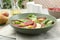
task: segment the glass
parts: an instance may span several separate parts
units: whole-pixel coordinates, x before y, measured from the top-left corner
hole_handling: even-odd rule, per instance
[[[18,9],[17,2],[19,0],[13,0],[12,3],[12,10],[11,11],[12,15],[15,15],[21,13],[21,11],[19,7]]]

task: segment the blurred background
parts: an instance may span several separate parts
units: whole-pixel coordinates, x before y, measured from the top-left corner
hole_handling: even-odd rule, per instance
[[[47,8],[51,7],[55,7],[58,8],[56,7],[60,8],[60,0],[36,0],[38,1],[34,0],[35,2],[41,4],[45,7]]]
[[[60,0],[0,0],[0,10],[1,8],[4,9],[9,9],[17,5],[17,6],[21,8],[25,8],[26,3],[30,1],[34,1],[35,3],[42,4],[44,8],[48,8],[53,7],[58,8],[56,7],[60,8]]]
[[[18,13],[21,13],[21,9],[29,9],[28,11],[31,11],[34,7],[31,7],[31,5],[30,6],[27,6],[27,3],[30,3],[30,2],[32,3],[33,1],[36,4],[42,5],[43,10],[45,8],[45,9],[48,9],[48,12],[50,13],[50,15],[55,16],[56,18],[60,18],[60,0],[0,0],[0,9],[5,9],[6,10],[6,9],[11,9],[13,15],[13,13],[15,14],[16,13],[18,14]],[[39,11],[41,11],[41,9],[38,8]],[[36,6],[34,10],[36,11]],[[29,7],[29,8],[26,8]],[[32,4],[32,5],[34,5]],[[26,11],[24,10],[24,11]],[[41,8],[41,7],[40,8]],[[30,8],[30,9],[29,8]],[[57,16],[58,15],[58,16]]]

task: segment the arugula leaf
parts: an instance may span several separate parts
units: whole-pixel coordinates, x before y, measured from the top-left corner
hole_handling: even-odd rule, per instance
[[[50,22],[49,20],[47,24],[54,24],[54,21],[50,20]]]
[[[54,24],[54,21],[47,19],[44,21],[43,22],[45,25],[45,27],[53,26],[51,25]]]
[[[22,19],[18,19],[23,22],[27,22],[29,20]]]
[[[50,20],[48,19],[45,20],[41,23],[48,24],[46,23]]]
[[[35,15],[31,15],[29,16],[28,17],[28,18],[34,21],[37,20],[37,16]]]
[[[12,0],[4,0],[2,1],[3,3],[3,9],[8,9],[12,8],[11,1]]]

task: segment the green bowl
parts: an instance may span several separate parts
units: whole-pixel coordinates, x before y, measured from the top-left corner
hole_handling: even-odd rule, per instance
[[[32,29],[28,29],[22,28],[14,27],[11,22],[13,20],[24,18],[25,18],[30,14],[37,15],[35,16],[42,17],[47,17],[49,19],[54,21],[55,22],[56,22],[56,18],[50,15],[48,15],[37,13],[26,13],[22,14],[19,14],[15,15],[10,18],[10,24],[15,30],[16,31],[20,33],[27,34],[38,34],[45,33],[52,28],[55,23],[52,25],[44,28]]]

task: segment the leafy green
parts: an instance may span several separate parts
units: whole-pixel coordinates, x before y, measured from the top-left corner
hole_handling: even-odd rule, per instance
[[[20,22],[19,21],[15,21],[15,24],[20,24]]]
[[[20,8],[24,8],[25,6],[21,3],[24,3],[22,2],[27,0],[24,0],[18,0],[18,5]],[[28,0],[29,1],[34,1],[32,0]]]
[[[51,20],[47,22],[46,27],[51,26],[53,21]]]
[[[12,0],[4,0],[2,1],[3,3],[3,9],[7,9],[12,8],[11,1]]]
[[[34,0],[30,0],[28,1],[32,1]]]
[[[44,23],[45,25],[45,27],[51,26],[54,22],[52,20],[47,19],[41,23]]]
[[[37,16],[35,15],[29,15],[28,18],[34,21],[37,20]]]
[[[46,23],[50,20],[48,19],[45,20],[41,23],[48,24]]]
[[[19,21],[23,22],[27,22],[28,20],[23,19],[19,19]]]
[[[26,0],[18,0],[18,5],[21,9],[23,7],[22,3],[24,3],[22,2]]]
[[[48,27],[52,25],[53,24],[46,24],[45,27]]]
[[[51,20],[46,24],[53,24],[55,23]]]

